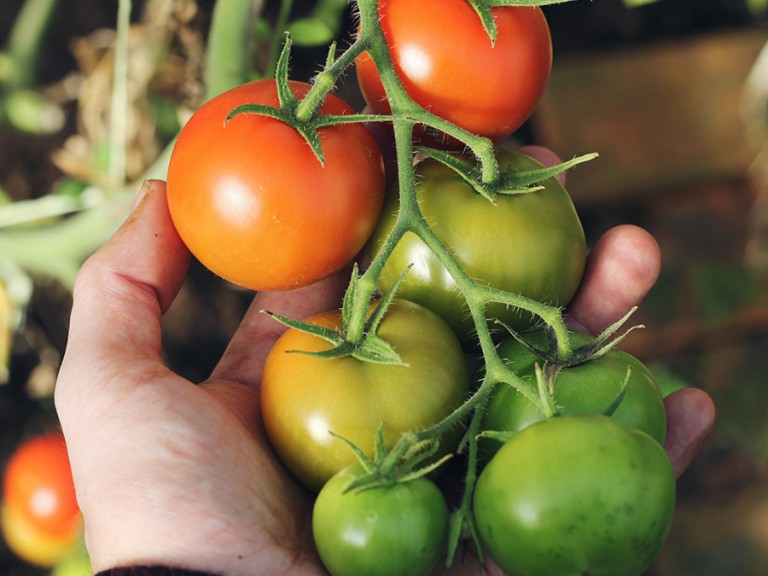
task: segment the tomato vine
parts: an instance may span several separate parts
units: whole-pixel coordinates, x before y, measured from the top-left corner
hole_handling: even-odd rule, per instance
[[[360,115],[338,118],[324,117],[322,123],[389,121],[393,127],[400,198],[396,223],[362,276],[355,270],[344,300],[344,333],[330,333],[298,320],[278,317],[281,322],[332,341],[334,348],[321,354],[325,357],[338,357],[350,354],[362,360],[396,363],[400,361],[395,351],[382,346],[376,335],[376,324],[369,320],[369,307],[376,295],[379,275],[399,241],[409,232],[417,235],[439,259],[456,283],[466,302],[476,330],[479,348],[484,360],[485,374],[479,386],[469,398],[444,420],[426,429],[405,435],[382,460],[389,468],[413,452],[414,447],[436,442],[459,423],[469,419],[462,444],[467,452],[466,488],[459,507],[452,516],[448,559],[450,563],[462,536],[468,532],[476,539],[471,509],[473,489],[478,477],[477,445],[484,409],[495,386],[510,385],[546,414],[553,415],[558,410],[549,397],[524,385],[499,356],[489,327],[486,308],[490,303],[499,303],[532,313],[546,326],[551,338],[551,362],[568,363],[573,355],[562,309],[510,292],[479,283],[466,272],[449,249],[436,235],[422,214],[416,196],[414,154],[422,153],[448,165],[491,202],[497,194],[526,194],[540,189],[537,184],[595,156],[585,155],[552,168],[522,172],[501,170],[496,158],[494,141],[474,134],[430,112],[415,102],[405,89],[395,69],[379,16],[379,0],[356,0],[359,23],[358,34],[350,46],[337,57],[335,44],[331,46],[325,66],[314,78],[312,88],[302,100],[296,100],[287,88],[291,42],[288,36],[277,69],[277,80],[286,95],[279,110],[245,104],[232,113],[251,113],[271,115],[295,126],[316,152],[318,161],[323,161],[321,145],[316,132],[319,120],[316,110],[345,72],[361,54],[368,53],[375,63],[391,109],[391,115]],[[474,162],[457,161],[454,156],[435,150],[414,146],[414,125],[426,125],[445,134],[466,146],[474,158]],[[549,0],[470,0],[491,40],[495,40],[496,30],[490,8],[498,6],[535,6],[557,3]],[[390,302],[385,297],[379,305],[379,317]],[[599,342],[614,335],[618,328],[616,324]],[[372,471],[371,478],[381,477],[380,471]]]

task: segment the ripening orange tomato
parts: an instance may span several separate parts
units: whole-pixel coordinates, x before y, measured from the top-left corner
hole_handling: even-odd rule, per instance
[[[344,267],[358,254],[375,226],[383,204],[385,183],[382,157],[374,138],[358,123],[329,126],[318,129],[325,160],[322,164],[299,131],[278,119],[254,113],[239,114],[226,121],[230,111],[242,104],[280,105],[275,80],[267,79],[251,82],[217,96],[198,109],[183,128],[174,147],[167,176],[169,209],[175,226],[183,242],[203,265],[230,282],[254,290],[285,290],[310,284]],[[354,111],[337,96],[329,93],[320,109],[320,115],[350,115]],[[311,88],[307,83],[291,82],[291,88],[299,99]]]

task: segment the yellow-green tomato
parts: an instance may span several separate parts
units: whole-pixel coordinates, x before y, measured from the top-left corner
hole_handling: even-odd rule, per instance
[[[320,338],[291,328],[279,338],[267,358],[262,378],[261,399],[264,425],[272,445],[283,463],[304,485],[317,492],[334,473],[357,461],[353,451],[334,434],[342,436],[372,457],[377,430],[381,424],[385,444],[390,447],[405,433],[426,428],[442,420],[465,399],[470,385],[466,364],[460,344],[448,325],[439,316],[420,305],[397,299],[387,312],[378,330],[378,335],[389,343],[399,355],[404,365],[381,364],[361,361],[350,356],[330,359],[301,354],[295,351],[315,352],[329,349],[332,345]],[[323,327],[341,328],[341,312],[331,311],[308,320]],[[442,454],[455,448],[448,438],[441,442]]]
[[[646,434],[629,428],[602,414],[558,417],[531,425],[507,441],[481,473],[474,494],[474,514],[481,542],[486,552],[506,573],[518,576],[577,576],[589,574],[604,576],[640,576],[654,560],[668,533],[673,515],[675,499],[675,479],[671,463],[660,445]]]
[[[478,194],[453,170],[430,158],[416,165],[416,192],[421,212],[437,236],[450,250],[467,274],[478,282],[552,305],[564,306],[570,301],[582,278],[586,256],[586,244],[582,226],[568,193],[555,178],[546,179],[541,190],[525,194],[498,195],[493,203]],[[387,262],[379,279],[380,288],[385,292],[391,289],[401,273],[412,266],[398,292],[399,296],[425,305],[444,317],[465,343],[472,342],[473,325],[465,302],[453,278],[439,260],[417,236],[409,232],[400,241]],[[398,195],[395,189],[388,196],[379,224],[372,237],[372,252],[375,257],[394,224],[398,209]],[[499,305],[489,305],[486,316],[501,319],[519,330],[532,324],[531,314]],[[499,165],[505,169],[528,170],[542,167],[535,159],[509,150],[498,150]]]
[[[625,390],[620,402],[611,415],[616,420],[630,427],[643,431],[663,445],[666,434],[666,415],[662,394],[656,381],[649,369],[639,360],[623,351],[613,349],[600,357],[572,367],[564,368],[558,373],[554,390],[554,400],[562,415],[590,413],[603,413],[612,406]],[[545,414],[524,396],[509,386],[499,385],[494,391],[483,420],[483,429],[488,430],[517,432],[531,424],[545,419]],[[499,344],[499,353],[511,370],[521,377],[532,390],[536,390],[535,364],[541,360],[512,337]],[[523,335],[528,342],[541,349],[546,346],[546,335],[542,330]],[[575,347],[588,343],[592,337],[584,333],[571,333],[571,345]],[[495,440],[482,441],[484,449],[494,452],[500,446]]]
[[[432,481],[424,477],[402,483],[361,490],[346,490],[362,473],[360,465],[353,465],[333,476],[319,493],[313,509],[313,535],[318,552],[323,563],[332,576],[423,576],[429,573],[446,550],[448,526],[448,509],[443,495]]]

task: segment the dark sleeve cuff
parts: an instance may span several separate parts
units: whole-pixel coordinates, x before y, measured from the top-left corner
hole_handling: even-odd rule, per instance
[[[135,566],[115,568],[109,569],[98,573],[94,576],[220,576],[215,573],[163,566],[156,566]]]

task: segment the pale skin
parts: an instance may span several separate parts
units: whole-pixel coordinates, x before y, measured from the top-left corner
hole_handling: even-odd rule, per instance
[[[75,288],[69,340],[55,392],[56,406],[69,450],[78,500],[85,520],[86,540],[94,571],[136,564],[164,564],[236,576],[325,574],[313,549],[310,528],[311,496],[294,482],[272,453],[260,423],[259,386],[264,359],[283,327],[260,310],[269,310],[297,319],[337,307],[348,276],[337,275],[307,288],[281,293],[259,293],[210,378],[198,386],[174,374],[162,364],[160,321],[184,281],[190,257],[175,231],[168,212],[163,181],[145,183],[135,211],[114,237],[82,266]],[[598,332],[639,304],[658,276],[660,265],[659,247],[649,233],[632,226],[621,226],[608,232],[592,249],[584,281],[567,314],[572,327]],[[669,432],[666,447],[678,476],[685,470],[713,425],[715,411],[710,398],[700,390],[686,389],[667,398]],[[477,568],[457,564],[450,574],[477,574]],[[529,148],[528,153],[550,163],[551,152]],[[489,562],[485,574],[500,573]]]

